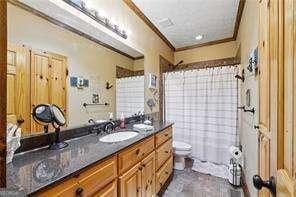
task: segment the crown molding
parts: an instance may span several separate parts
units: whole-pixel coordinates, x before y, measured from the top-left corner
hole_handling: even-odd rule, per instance
[[[130,9],[146,23],[160,38],[166,43],[171,50],[175,51],[175,48],[169,41],[159,30],[145,15],[132,1],[133,0],[123,0]]]

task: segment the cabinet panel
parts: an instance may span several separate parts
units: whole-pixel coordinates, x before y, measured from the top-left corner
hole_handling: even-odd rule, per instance
[[[118,155],[119,169],[119,174],[121,174],[125,172],[126,170],[130,168],[135,164],[139,162],[146,156],[154,150],[154,136],[151,137],[125,150]]]
[[[169,127],[164,130],[156,134],[155,139],[156,143],[156,147],[158,147],[159,146],[170,138],[172,137],[172,127]]]
[[[158,193],[161,188],[166,181],[169,177],[173,170],[173,156],[171,156],[161,168],[157,171],[156,176],[156,184],[155,189],[156,187],[156,193]]]
[[[148,156],[141,162],[142,166],[142,181],[141,179],[142,185],[142,197],[150,197],[155,196],[155,152],[153,152]]]
[[[51,188],[44,191],[42,191],[36,194],[36,196],[41,197],[76,197],[76,191],[78,187],[77,181],[75,178],[71,178]]]
[[[156,169],[159,169],[163,164],[172,154],[172,139],[170,139],[158,148],[157,147],[156,154]]]
[[[138,164],[136,165],[124,174],[119,178],[120,186],[120,196],[123,197],[140,197],[141,195],[141,171],[139,170],[140,164]]]
[[[106,186],[97,193],[94,194],[93,197],[117,197],[117,180],[116,180],[112,182]]]
[[[117,160],[116,156],[113,157],[81,173],[78,178],[78,182],[80,187],[83,188],[83,196],[91,196],[95,193],[97,192],[107,184],[117,177]]]

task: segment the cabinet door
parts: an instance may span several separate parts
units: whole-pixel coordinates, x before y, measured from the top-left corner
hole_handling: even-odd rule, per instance
[[[141,195],[141,172],[139,168],[140,166],[140,164],[135,165],[135,166],[125,173],[119,178],[120,186],[120,196],[123,197],[140,197]]]
[[[92,196],[95,197],[117,197],[117,180],[116,180],[112,182],[106,186],[97,193]]]
[[[150,197],[155,196],[155,152],[152,152],[151,154],[144,159],[141,163],[142,169],[141,168],[142,174],[142,178],[141,183],[142,181],[142,197]]]
[[[9,44],[7,54],[7,122],[15,124],[19,120],[24,120],[20,127],[22,128],[22,134],[30,133],[31,127],[30,101],[30,51],[27,47],[19,45],[15,45]]]

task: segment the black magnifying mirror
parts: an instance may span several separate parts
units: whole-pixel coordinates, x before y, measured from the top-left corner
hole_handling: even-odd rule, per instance
[[[65,142],[60,141],[60,126],[64,126],[66,124],[66,120],[64,115],[61,109],[56,105],[52,104],[53,105],[47,104],[40,104],[35,107],[34,106],[33,112],[32,114],[34,119],[38,124],[42,124],[46,128],[45,131],[47,134],[48,130],[48,125],[51,124],[55,129],[55,140],[49,147],[49,149],[54,150],[61,149],[69,145]]]
[[[40,124],[42,123],[47,124],[53,123],[52,122],[52,115],[51,108],[49,104],[40,104],[35,107],[34,106],[33,112],[33,116],[36,121]]]
[[[66,120],[64,115],[61,109],[57,106],[53,104],[52,106],[51,104],[51,110],[53,117],[55,123],[60,126],[64,126],[66,124]]]

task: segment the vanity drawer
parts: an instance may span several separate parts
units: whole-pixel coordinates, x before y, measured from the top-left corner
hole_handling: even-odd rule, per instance
[[[156,174],[156,193],[158,193],[161,188],[166,181],[169,177],[173,170],[173,157],[172,155],[158,171]]]
[[[56,197],[76,197],[76,191],[78,188],[78,184],[76,179],[74,178],[70,178],[50,188],[48,188],[43,191],[38,192],[37,194],[31,196],[44,197],[49,197],[47,196]]]
[[[171,139],[167,141],[159,147],[157,148],[156,153],[156,169],[159,169],[163,164],[172,154],[172,139]]]
[[[157,134],[156,135],[156,147],[160,146],[163,143],[172,137],[172,126],[171,126],[167,128]]]
[[[93,195],[92,197],[117,197],[117,180],[114,180],[114,181],[110,183],[98,192]]]
[[[118,157],[119,169],[119,174],[122,174],[133,166],[154,150],[154,136],[151,137],[139,143],[128,148],[120,153],[119,153]]]
[[[111,157],[113,158],[108,159],[89,169],[81,173],[78,177],[78,181],[79,187],[83,189],[83,193],[82,191],[83,196],[91,196],[93,195],[117,177],[117,160],[116,156]]]

